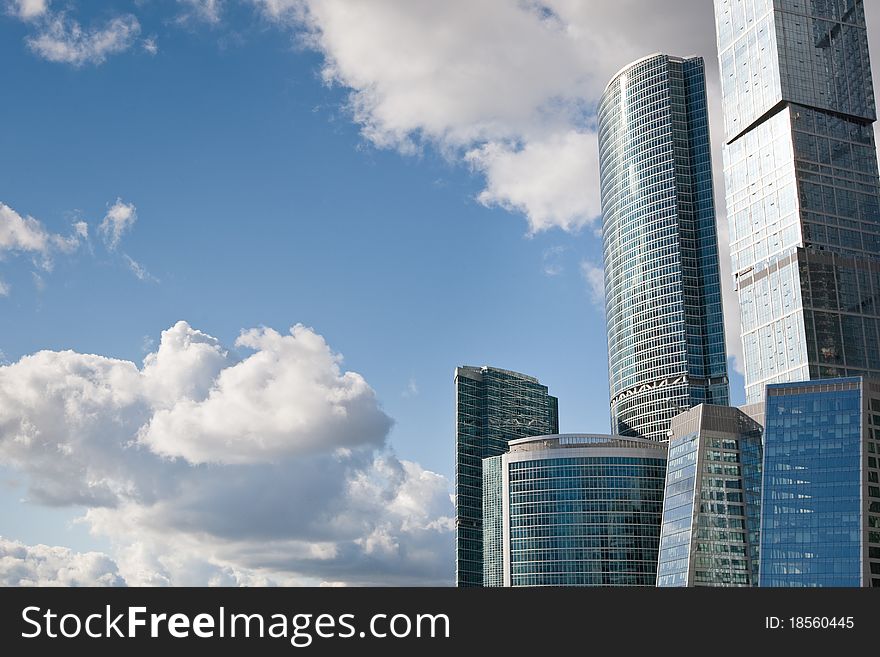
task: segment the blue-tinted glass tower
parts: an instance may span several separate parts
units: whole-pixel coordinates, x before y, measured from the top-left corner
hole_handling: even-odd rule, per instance
[[[665,441],[671,418],[683,410],[704,403],[727,405],[729,398],[705,84],[704,64],[702,58],[680,58],[659,54],[632,63],[614,77],[603,94],[598,111],[606,303],[612,433]]]
[[[732,266],[740,303],[747,400],[762,402],[766,384],[849,376],[880,376],[880,193],[873,125],[876,119],[863,0],[715,0],[715,7],[726,135],[724,158]]]
[[[614,436],[573,434],[540,436],[512,441],[508,453],[484,460],[486,521],[485,530],[487,586],[653,586],[655,582],[667,449],[663,442]]]
[[[880,587],[880,394],[880,382],[859,378],[844,378],[819,381],[770,385],[766,387],[766,405],[761,519],[759,585],[772,587],[861,586]]]
[[[509,441],[519,438],[558,432],[558,402],[538,380],[530,376],[491,367],[458,367],[455,372],[456,424],[455,500],[456,512],[456,586],[482,586],[484,574],[483,555],[483,459],[507,452]]]

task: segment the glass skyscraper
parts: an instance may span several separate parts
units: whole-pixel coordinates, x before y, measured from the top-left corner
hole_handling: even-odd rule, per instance
[[[503,538],[504,534],[503,493],[503,454],[483,459],[483,587],[500,587],[504,585]]]
[[[704,403],[727,405],[729,398],[705,84],[704,64],[702,58],[680,58],[657,54],[628,65],[611,80],[602,97],[598,112],[606,303],[612,433],[665,441],[670,420],[683,410]]]
[[[726,133],[724,160],[732,263],[741,310],[747,401],[762,401],[766,384],[847,376],[880,375],[880,194],[876,148],[872,126],[876,119],[863,0],[715,0],[716,19]]]
[[[766,415],[761,520],[759,585],[777,587],[832,586],[847,587],[880,586],[880,382],[860,378],[844,378],[809,382],[768,385],[766,389]]]
[[[558,402],[537,379],[518,373],[490,367],[458,367],[455,372],[456,422],[455,500],[456,512],[456,586],[483,586],[483,459],[507,452],[509,441],[519,438],[558,432]]]
[[[663,492],[666,467],[666,444],[655,441],[612,436],[571,434],[534,437],[511,441],[509,453],[484,460],[486,520],[485,531],[487,586],[651,586],[655,585]]]
[[[762,427],[754,419],[737,408],[701,405],[674,418],[671,423],[657,582],[658,587],[707,586],[757,586],[762,448]]]

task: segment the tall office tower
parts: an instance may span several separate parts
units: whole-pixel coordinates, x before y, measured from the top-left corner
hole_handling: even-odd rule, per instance
[[[504,537],[503,490],[503,454],[483,459],[483,587],[499,587],[504,586],[504,566],[503,551]]]
[[[667,448],[666,443],[618,436],[573,434],[540,436],[512,441],[509,452],[484,460],[486,521],[485,530],[487,586],[655,586]]]
[[[510,371],[487,367],[458,367],[455,372],[456,406],[456,454],[455,477],[456,531],[456,586],[483,586],[483,484],[482,459],[507,452],[509,441],[519,438],[558,432],[558,402],[536,378]]]
[[[727,405],[729,398],[703,59],[680,58],[659,54],[632,63],[614,77],[603,94],[598,112],[609,369],[612,433],[665,441],[670,420],[683,410],[704,403]]]
[[[762,426],[740,409],[726,406],[701,405],[674,418],[671,423],[657,582],[658,587],[707,586],[757,586],[762,454]]]
[[[880,397],[880,382],[859,377],[772,385],[766,386],[766,422],[764,438],[764,463],[761,520],[759,586],[799,586],[880,587]]]
[[[732,264],[741,310],[747,401],[762,401],[766,384],[847,376],[880,375],[880,192],[876,151],[872,125],[876,119],[863,0],[715,0],[715,7],[726,133],[724,157]]]

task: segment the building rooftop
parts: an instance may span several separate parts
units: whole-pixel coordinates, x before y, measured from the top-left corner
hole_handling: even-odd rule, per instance
[[[654,450],[666,449],[666,443],[645,439],[603,434],[556,434],[522,438],[510,441],[510,452],[518,452],[562,448],[587,448],[591,447],[604,448],[650,449]]]
[[[537,378],[517,372],[500,368],[487,366],[472,366],[464,365],[456,368],[455,376],[463,375],[476,380],[482,380],[482,375],[490,371],[501,373],[523,380],[539,384],[541,383]]]
[[[685,57],[670,55],[661,51],[647,55],[629,63],[620,68],[610,79],[606,85],[602,95],[606,94],[609,88],[620,76],[636,66],[648,60],[659,57],[668,57],[670,60],[680,62],[688,61],[699,58],[698,54]]]

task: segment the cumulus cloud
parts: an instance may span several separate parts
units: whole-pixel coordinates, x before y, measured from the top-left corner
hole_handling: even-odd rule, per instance
[[[125,586],[125,581],[120,575],[114,561],[105,554],[95,552],[79,553],[63,547],[40,545],[29,546],[0,536],[0,586],[88,586],[92,587],[109,586]]]
[[[128,232],[133,226],[137,220],[137,212],[136,208],[133,204],[123,202],[121,198],[117,198],[116,202],[109,208],[98,229],[102,236],[107,247],[112,250],[116,249],[124,233]]]
[[[543,140],[530,141],[518,149],[492,142],[466,154],[467,160],[486,175],[486,187],[477,198],[485,206],[497,205],[511,211],[519,211],[528,217],[531,231],[536,232],[558,227],[571,231],[577,230],[601,214],[598,187],[598,148],[595,134],[571,131],[562,134],[554,134]]]
[[[34,53],[51,62],[70,64],[77,67],[87,64],[100,65],[111,55],[122,52],[131,47],[140,32],[140,23],[134,15],[124,15],[115,17],[99,28],[84,29],[76,20],[68,18],[64,13],[49,14],[37,33],[27,39],[28,45]]]
[[[340,371],[338,358],[319,335],[298,324],[286,336],[270,329],[256,329],[243,332],[236,342],[236,346],[252,349],[255,353],[242,361],[219,371],[205,398],[178,397],[172,407],[158,410],[142,431],[139,440],[160,455],[184,458],[192,463],[247,463],[271,461],[307,453],[381,444],[390,426],[390,420],[379,410],[373,391],[359,374]],[[149,375],[161,369],[164,358],[174,361],[176,354],[161,350],[145,371]],[[180,322],[173,330],[179,333],[190,329]]]
[[[8,7],[11,13],[22,20],[29,21],[45,15],[49,8],[49,0],[12,0],[8,3]]]
[[[94,533],[110,538],[120,575],[130,584],[353,583],[448,583],[451,576],[451,503],[446,479],[394,456],[385,445],[391,421],[381,409],[372,390],[360,375],[342,370],[340,358],[315,331],[298,325],[285,334],[266,328],[243,331],[236,343],[238,357],[213,337],[180,322],[163,332],[158,349],[139,366],[132,362],[72,352],[40,352],[0,368],[0,462],[29,476],[28,498],[37,504],[86,506],[85,520]]]

